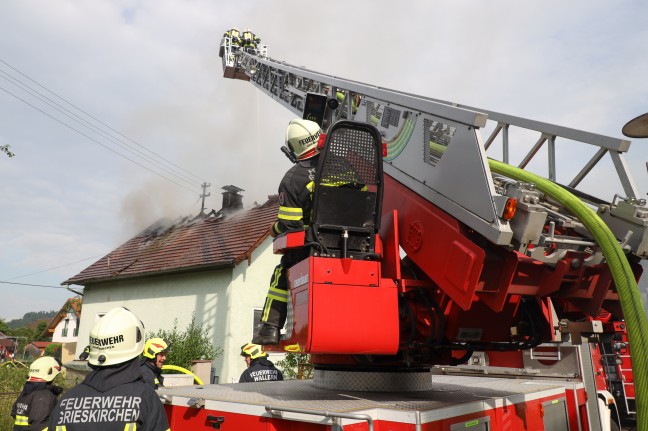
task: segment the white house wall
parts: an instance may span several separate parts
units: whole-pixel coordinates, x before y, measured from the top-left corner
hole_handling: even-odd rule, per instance
[[[176,318],[178,329],[182,332],[191,321],[192,313],[196,315],[196,323],[209,327],[214,346],[220,346],[225,353],[213,362],[214,373],[220,383],[228,383],[237,380],[245,365],[240,356],[240,346],[251,339],[253,324],[253,310],[263,306],[270,276],[280,257],[272,254],[271,240],[267,240],[253,252],[251,265],[246,260],[233,268],[101,283],[85,286],[83,298],[83,308],[76,353],[77,358],[87,344],[90,329],[100,315],[117,306],[123,306],[129,309],[141,319],[148,333],[155,332],[160,329],[172,329]]]
[[[52,342],[65,343],[73,343],[77,341],[77,337],[73,335],[77,325],[77,318],[76,313],[70,312],[62,319],[61,319],[55,328],[52,338]],[[63,331],[65,327],[65,320],[69,320],[68,325],[68,330],[66,336],[63,335]]]
[[[225,350],[232,353],[223,358],[222,373],[219,378],[220,383],[227,383],[238,382],[240,375],[246,368],[245,362],[240,355],[240,350],[242,345],[251,341],[253,332],[254,314],[254,309],[262,309],[264,304],[271,276],[281,257],[272,253],[272,241],[269,237],[262,245],[255,250],[252,256],[252,265],[248,265],[247,260],[236,266],[228,292],[228,298],[231,314],[225,324],[223,334],[227,335],[221,344]],[[273,362],[277,359],[271,355]]]

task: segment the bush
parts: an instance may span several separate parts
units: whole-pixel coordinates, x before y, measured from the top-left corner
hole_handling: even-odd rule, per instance
[[[197,325],[195,321],[195,315],[192,315],[191,321],[185,330],[181,332],[177,327],[177,319],[174,320],[173,330],[161,330],[147,335],[147,339],[158,337],[168,340],[171,344],[170,352],[167,355],[166,363],[187,369],[191,369],[191,361],[196,360],[212,360],[222,355],[224,351],[219,347],[214,347],[209,336],[209,328],[203,328],[203,325]]]
[[[308,354],[286,353],[285,359],[277,362],[277,366],[281,369],[285,379],[311,379],[313,374],[313,367],[310,361],[310,355]]]
[[[10,363],[6,362],[0,365],[0,393],[7,392],[21,392],[27,379],[29,371],[29,364],[27,363],[23,366],[18,364],[14,365]],[[53,381],[52,383],[67,389],[74,385],[74,383],[66,381],[63,373],[59,373]]]
[[[59,343],[52,343],[46,347],[44,352],[44,356],[49,356],[54,357],[57,361],[61,362],[61,355],[62,345]]]

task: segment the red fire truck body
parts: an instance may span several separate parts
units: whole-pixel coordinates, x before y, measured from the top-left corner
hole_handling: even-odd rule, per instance
[[[626,170],[622,157],[630,142],[381,88],[318,73],[267,58],[267,46],[244,52],[224,38],[221,53],[225,77],[247,81],[298,115],[318,122],[326,134],[314,183],[312,225],[307,232],[291,233],[274,241],[278,254],[296,247],[311,247],[310,256],[289,269],[289,317],[279,344],[266,347],[272,351],[310,353],[316,371],[314,380],[195,386],[159,389],[173,430],[374,430],[378,431],[433,430],[613,430],[638,417],[637,428],[646,431],[641,409],[643,398],[633,384],[644,380],[645,315],[637,295],[636,281],[641,274],[640,260],[648,257],[648,211]],[[597,153],[566,187],[556,184],[555,141],[559,137],[600,147]],[[626,197],[607,202],[578,191],[577,186],[606,153],[612,157]],[[508,165],[509,126],[540,132],[540,139],[516,169]],[[549,179],[540,178],[523,170],[544,143],[548,143]],[[503,135],[504,164],[485,157],[485,153],[498,135]],[[485,142],[479,133],[489,119],[498,122]],[[630,357],[630,345],[636,354],[634,372]],[[637,332],[627,331],[630,321]]]

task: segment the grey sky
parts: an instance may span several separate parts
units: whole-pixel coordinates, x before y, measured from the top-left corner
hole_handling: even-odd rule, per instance
[[[263,202],[275,189],[289,163],[279,150],[290,113],[246,83],[223,79],[217,49],[223,32],[231,26],[250,27],[268,44],[270,57],[358,81],[621,138],[621,127],[630,119],[648,111],[647,3],[638,1],[609,2],[597,0],[527,2],[495,0],[484,2],[461,0],[393,2],[297,1],[140,0],[136,1],[24,0],[0,2],[0,61],[0,140],[0,145],[10,144],[17,157],[0,159],[0,281],[57,286],[158,218],[195,214],[201,209],[198,197],[202,180],[212,183],[207,207],[220,209],[221,185],[233,184],[244,189],[244,203]],[[165,180],[94,142],[117,148],[112,142],[57,114],[58,118],[89,136],[83,136],[5,92],[36,105],[35,99],[12,83],[7,73],[44,92],[12,67],[129,138],[196,175],[192,191]],[[71,294],[61,289],[0,284],[0,317],[11,320],[31,311],[58,309]],[[634,140],[627,161],[643,197],[648,189],[645,163],[648,158],[648,140]],[[621,189],[610,183],[604,170],[584,185],[608,200]],[[565,156],[558,160],[559,166],[568,166],[582,150],[560,147]]]

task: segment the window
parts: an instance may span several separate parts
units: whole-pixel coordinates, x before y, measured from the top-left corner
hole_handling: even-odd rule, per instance
[[[78,335],[78,330],[79,324],[78,320],[75,320],[75,325],[73,331],[73,337],[77,337]]]
[[[67,337],[68,332],[69,320],[70,319],[65,319],[64,323],[64,327],[62,331],[62,335],[63,337]]]

